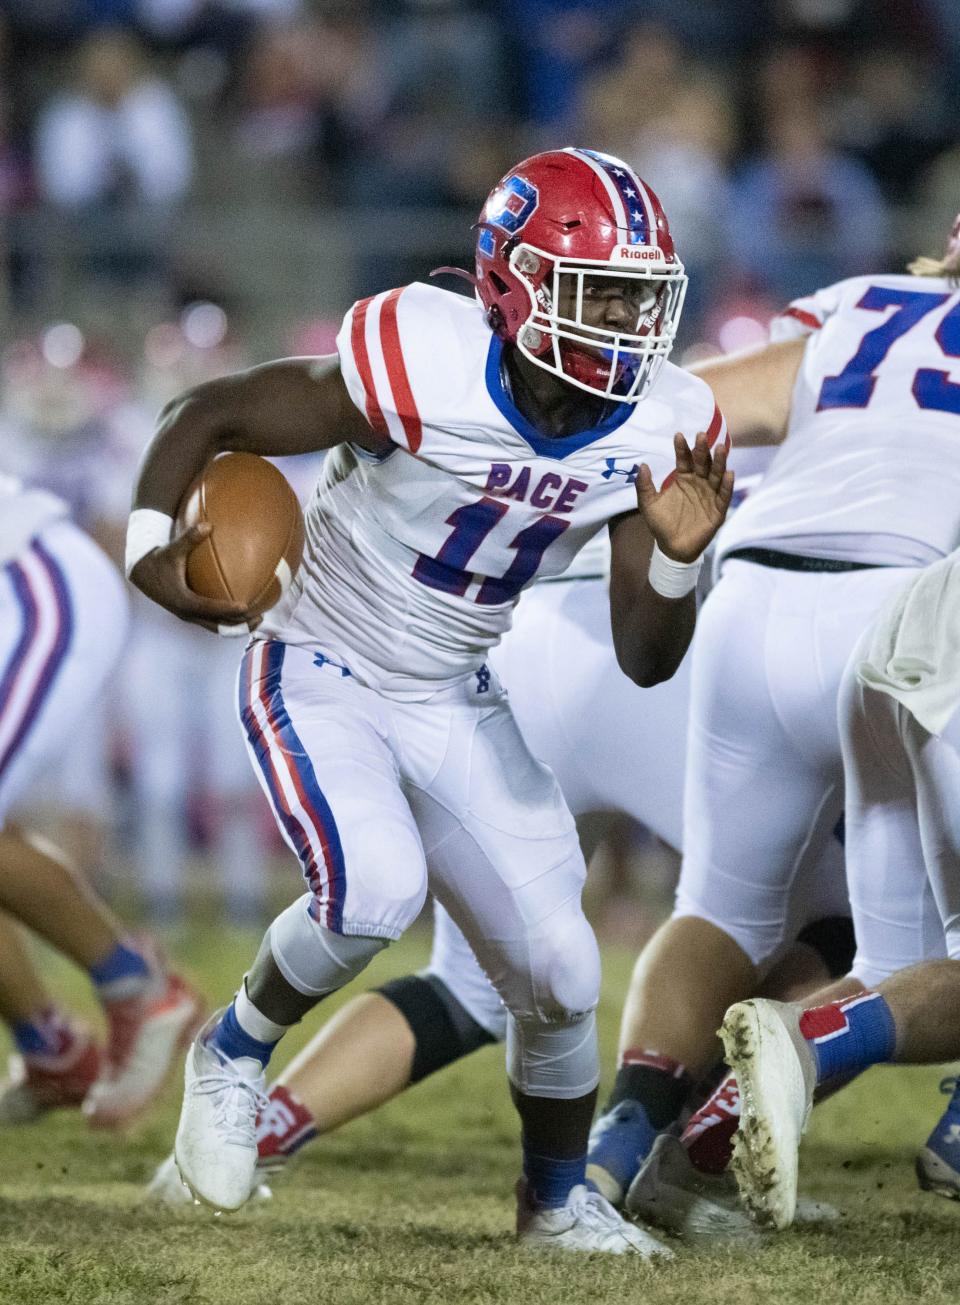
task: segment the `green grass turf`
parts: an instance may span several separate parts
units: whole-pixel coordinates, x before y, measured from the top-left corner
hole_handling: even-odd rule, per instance
[[[781,1234],[758,1247],[679,1249],[675,1263],[655,1266],[603,1257],[532,1257],[518,1251],[511,1240],[512,1187],[518,1168],[517,1128],[504,1083],[501,1049],[489,1048],[421,1085],[383,1110],[311,1145],[278,1184],[271,1204],[220,1218],[192,1208],[170,1211],[142,1205],[142,1187],[172,1142],[179,1097],[174,1083],[149,1119],[124,1139],[90,1132],[72,1112],[0,1134],[0,1302],[18,1305],[302,1305],[413,1305],[420,1302],[570,1304],[574,1302],[802,1302],[806,1305],[960,1300],[960,1206],[916,1191],[911,1156],[939,1111],[938,1071],[879,1068],[819,1109],[804,1149],[803,1190],[838,1204],[844,1215],[839,1224]],[[175,950],[213,1001],[225,1001],[255,946],[254,938],[211,928],[182,939]],[[606,1068],[612,1064],[618,1014],[632,959],[624,950],[607,949],[601,1027]],[[428,943],[421,934],[394,947],[373,966],[377,981],[423,963]],[[61,963],[50,965],[56,987],[78,1007],[92,1009],[82,980]],[[288,1037],[287,1056],[304,1040],[300,1032]]]

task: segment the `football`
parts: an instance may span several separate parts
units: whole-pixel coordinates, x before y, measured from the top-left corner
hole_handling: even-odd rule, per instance
[[[236,452],[222,454],[209,463],[186,491],[177,514],[177,533],[203,522],[211,524],[212,533],[192,550],[187,560],[187,581],[192,591],[205,597],[237,601],[246,605],[253,615],[260,615],[281,600],[300,564],[304,543],[304,522],[301,507],[288,481],[274,465],[255,454]]]

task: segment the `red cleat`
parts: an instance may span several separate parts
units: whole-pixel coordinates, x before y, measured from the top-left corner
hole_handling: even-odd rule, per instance
[[[82,1107],[93,1127],[119,1127],[143,1111],[160,1092],[180,1052],[188,1045],[201,1019],[202,1007],[200,996],[177,975],[161,972],[156,983],[144,994],[107,1003],[108,1037],[102,1072],[90,1088]]]
[[[75,1036],[67,1048],[59,1055],[12,1056],[10,1060],[10,1078],[0,1086],[0,1125],[13,1125],[30,1122],[55,1109],[80,1108],[100,1071],[102,1062],[101,1051],[87,1030],[75,1025],[71,1030]]]

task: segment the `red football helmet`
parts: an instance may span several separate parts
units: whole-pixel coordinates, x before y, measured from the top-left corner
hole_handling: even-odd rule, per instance
[[[490,193],[479,218],[476,257],[477,291],[494,332],[517,346],[527,359],[581,389],[615,401],[637,402],[645,396],[674,343],[687,284],[683,266],[676,255],[664,212],[655,194],[626,164],[610,156],[585,149],[571,148],[534,155],[511,170]],[[636,295],[625,296],[633,321],[627,330],[592,327],[582,320],[584,292],[593,293],[603,277],[637,283]]]

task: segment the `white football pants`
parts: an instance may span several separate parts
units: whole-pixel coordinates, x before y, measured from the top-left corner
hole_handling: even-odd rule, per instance
[[[691,658],[689,652],[672,679],[648,689],[639,689],[618,667],[612,645],[608,583],[602,578],[538,583],[525,592],[516,611],[513,625],[500,646],[491,651],[490,662],[508,691],[518,725],[530,750],[553,769],[565,798],[575,816],[598,811],[618,811],[634,817],[674,848],[680,848],[682,803]]]
[[[599,953],[579,903],[586,872],[573,821],[553,774],[526,748],[496,676],[488,669],[422,703],[398,702],[361,685],[342,667],[308,650],[274,641],[255,641],[244,656],[239,677],[239,712],[256,769],[285,839],[299,859],[311,896],[310,915],[321,928],[349,936],[395,939],[417,918],[429,887],[461,930],[508,1011],[508,1061],[511,1078],[520,1089],[540,1096],[575,1097],[592,1090],[599,1076],[592,1014],[599,998]]]
[[[84,731],[97,728],[99,718],[88,710],[115,667],[127,633],[128,605],[123,583],[115,566],[90,538],[69,521],[61,520],[46,527],[19,555],[0,567],[0,826],[13,804],[25,797],[35,777]]]
[[[734,559],[725,563],[721,579],[701,609],[694,649],[683,824],[683,862],[674,916],[697,915],[725,931],[756,965],[770,965],[807,922],[848,912],[841,857],[836,859],[834,873],[826,873],[820,859],[843,810],[843,768],[837,720],[837,699],[843,672],[854,643],[886,599],[913,571],[900,568],[879,568],[847,573],[797,573]]]
[[[960,960],[960,715],[954,715],[941,737],[930,735],[898,700],[857,682],[854,666],[866,657],[871,639],[868,630],[850,658],[840,694],[839,715],[847,788],[846,839],[847,870],[857,946],[852,973],[870,988],[899,970],[922,961],[947,956]]]

